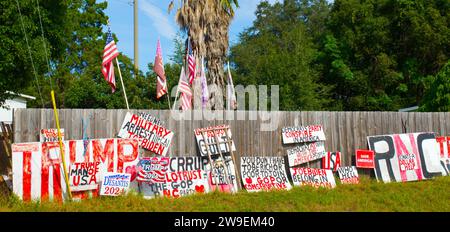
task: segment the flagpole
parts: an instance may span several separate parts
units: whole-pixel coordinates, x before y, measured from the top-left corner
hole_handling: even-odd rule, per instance
[[[229,92],[229,88],[228,85],[230,85],[230,81],[229,77],[230,75],[229,60],[227,63],[228,74],[227,81],[227,85],[228,83],[226,90],[227,88],[227,110],[229,111],[231,107],[230,101],[230,97],[231,97]]]
[[[116,63],[118,68],[120,79],[122,86],[124,94],[126,104],[128,112],[130,110],[129,107],[129,106],[127,98],[126,91],[124,85],[122,76],[119,64],[117,57],[116,58]],[[135,72],[137,72],[136,69]],[[137,75],[136,73],[135,75]]]
[[[169,110],[170,109],[172,108],[170,103],[169,90],[167,78],[166,77],[166,81],[167,95],[166,93],[169,106]]]
[[[179,90],[180,80],[182,79],[179,79],[178,86],[177,85],[177,90],[174,103],[172,111],[173,110],[175,110],[176,103],[178,96]],[[182,67],[181,71],[184,71]]]

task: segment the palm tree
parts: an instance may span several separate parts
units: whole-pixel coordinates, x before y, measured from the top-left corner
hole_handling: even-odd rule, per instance
[[[208,69],[207,79],[209,83],[214,83],[224,94],[224,63],[229,43],[228,38],[228,29],[234,14],[233,6],[239,7],[237,0],[181,0],[181,5],[176,14],[176,20],[180,27],[188,33],[195,54],[197,58],[201,57],[205,57],[205,62]],[[218,94],[211,90],[210,101],[212,109],[224,109],[224,104],[222,94]],[[169,12],[173,4],[173,0],[169,6]]]

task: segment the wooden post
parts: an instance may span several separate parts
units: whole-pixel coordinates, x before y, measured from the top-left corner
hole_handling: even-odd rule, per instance
[[[232,185],[232,189],[234,189],[234,185],[233,184],[230,176],[228,172],[228,170],[226,166],[226,161],[221,151],[220,146],[219,140],[216,132],[217,128],[215,128],[214,127],[213,132],[216,142],[217,147],[218,145],[218,149],[221,159],[223,160],[223,164],[222,165],[224,169],[225,173],[226,179],[227,184],[231,184]],[[231,146],[230,149],[231,151]]]
[[[234,154],[232,147],[232,143],[233,141],[232,139],[228,137],[228,133],[229,127],[225,128],[225,131],[228,143],[230,150],[230,154],[232,158],[233,162],[235,166],[236,180],[238,184],[238,186],[241,186],[242,188],[241,181],[240,172],[238,172],[237,167],[237,165]]]
[[[204,142],[205,140],[205,145],[206,147],[209,160],[211,169],[211,174],[213,174],[214,166],[213,167],[213,162],[212,160],[210,151],[208,145],[207,140],[205,138],[205,134],[204,136],[205,131],[201,130],[202,135]],[[218,181],[216,181],[216,190],[218,190]],[[201,149],[200,147],[199,149]],[[212,181],[212,178],[211,179]]]

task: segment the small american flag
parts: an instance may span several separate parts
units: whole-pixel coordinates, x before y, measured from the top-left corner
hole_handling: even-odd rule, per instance
[[[196,65],[195,58],[193,54],[192,47],[190,41],[188,41],[188,58],[189,76],[189,84],[192,85],[192,83],[195,77],[196,71]]]
[[[167,91],[167,85],[165,73],[163,63],[162,56],[162,52],[159,39],[158,40],[157,45],[157,49],[155,59],[155,63],[153,69],[154,71],[157,75],[157,99],[158,99],[168,92]]]
[[[182,110],[187,110],[191,108],[192,106],[192,92],[190,88],[190,86],[186,80],[185,72],[184,67],[182,67],[178,88],[181,93],[181,106]]]
[[[110,28],[108,28],[106,43],[103,53],[102,70],[102,72],[106,81],[108,82],[112,89],[113,94],[114,93],[116,88],[115,81],[114,70],[113,59],[117,57],[119,54],[114,40],[112,36]]]

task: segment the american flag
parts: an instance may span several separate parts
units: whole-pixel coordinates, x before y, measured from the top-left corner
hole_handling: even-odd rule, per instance
[[[228,75],[227,94],[227,110],[235,110],[237,109],[237,105],[235,89],[234,87],[230,69],[229,61],[227,67],[228,69]]]
[[[186,110],[191,108],[192,106],[192,91],[186,79],[186,77],[184,67],[182,67],[178,88],[178,89],[181,93],[181,104],[182,110]]]
[[[157,45],[157,49],[155,59],[155,63],[153,69],[154,71],[157,75],[157,99],[158,99],[167,93],[167,84],[165,74],[162,57],[162,52],[159,39],[158,40]]]
[[[189,76],[189,84],[192,85],[192,83],[195,77],[196,69],[196,65],[195,58],[193,54],[192,47],[190,41],[188,41],[188,58]]]
[[[103,53],[102,70],[102,72],[106,81],[108,82],[112,89],[113,94],[114,93],[116,88],[115,81],[114,70],[113,59],[117,57],[119,54],[114,40],[112,36],[110,28],[108,28],[106,43]]]

